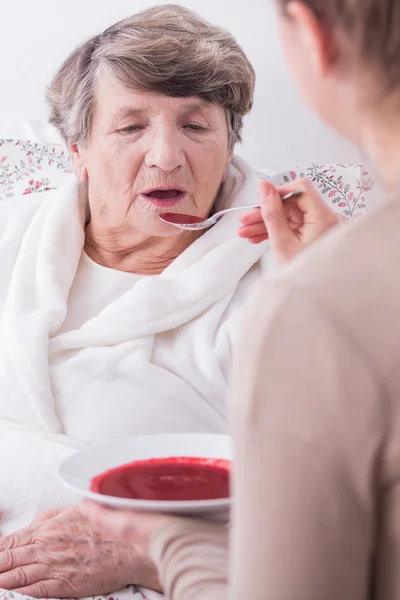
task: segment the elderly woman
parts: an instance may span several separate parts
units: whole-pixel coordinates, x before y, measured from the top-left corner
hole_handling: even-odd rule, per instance
[[[167,210],[206,216],[220,207],[253,204],[257,196],[256,174],[232,152],[240,137],[243,116],[251,109],[255,74],[243,52],[228,32],[210,25],[185,8],[166,6],[148,10],[113,26],[81,45],[63,64],[47,91],[51,120],[68,142],[77,180],[21,206],[0,206],[0,420],[2,459],[0,466],[2,527],[0,546],[0,587],[39,597],[76,597],[110,592],[131,582],[159,588],[153,564],[113,537],[95,529],[73,505],[78,499],[60,489],[56,477],[58,463],[77,448],[121,436],[160,432],[226,432],[228,428],[226,397],[232,345],[248,291],[267,269],[266,244],[250,245],[236,235],[237,218],[228,215],[207,233],[186,233],[160,221],[159,214]],[[303,195],[302,217],[296,225],[303,246],[336,222],[335,216],[311,191]],[[242,234],[256,243],[268,237],[252,219]],[[310,206],[315,218],[311,227],[306,217]]]

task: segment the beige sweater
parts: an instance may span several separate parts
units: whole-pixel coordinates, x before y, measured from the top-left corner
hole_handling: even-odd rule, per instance
[[[233,406],[235,445],[234,504],[229,570],[226,530],[192,521],[174,520],[153,541],[151,548],[169,597],[173,600],[400,600],[400,202],[389,202],[362,222],[338,229],[281,272],[275,281],[262,284],[253,300],[238,353],[233,384]]]

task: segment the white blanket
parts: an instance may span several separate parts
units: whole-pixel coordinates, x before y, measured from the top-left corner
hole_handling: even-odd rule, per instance
[[[253,246],[237,237],[238,215],[227,216],[195,242],[160,275],[141,279],[123,296],[77,330],[57,335],[66,315],[68,295],[77,270],[84,243],[86,199],[76,183],[71,182],[56,191],[44,194],[22,207],[0,204],[0,510],[3,514],[2,534],[24,526],[39,512],[69,503],[74,500],[58,483],[56,473],[59,462],[77,448],[121,436],[170,431],[226,432],[228,428],[226,401],[231,348],[249,289],[266,268],[266,245]],[[217,207],[253,204],[258,197],[256,174],[241,159],[235,157]],[[49,355],[53,361],[50,375]]]

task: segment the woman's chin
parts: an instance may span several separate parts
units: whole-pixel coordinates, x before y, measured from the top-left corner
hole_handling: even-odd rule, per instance
[[[149,215],[147,219],[135,219],[134,222],[135,229],[141,233],[150,237],[169,237],[182,235],[185,232],[167,223],[165,223],[159,218],[159,214],[154,214]]]
[[[162,221],[159,216],[164,213],[171,212],[189,214],[194,214],[196,210],[192,202],[159,202],[154,203],[148,201],[134,205],[135,211],[133,217],[133,221],[135,229],[150,236],[169,237],[173,236],[175,237],[186,233],[180,229]]]

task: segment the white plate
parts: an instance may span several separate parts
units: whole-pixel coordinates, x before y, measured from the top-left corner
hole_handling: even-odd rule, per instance
[[[185,515],[200,516],[218,520],[226,518],[229,513],[231,498],[195,501],[158,501],[140,500],[103,495],[90,491],[91,480],[97,475],[115,467],[137,460],[144,460],[152,458],[164,458],[177,456],[232,460],[232,451],[231,440],[229,436],[209,434],[160,434],[122,439],[105,445],[94,447],[80,451],[67,458],[60,466],[59,475],[64,485],[79,495],[93,500],[107,506],[142,511],[160,512]]]

